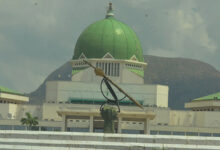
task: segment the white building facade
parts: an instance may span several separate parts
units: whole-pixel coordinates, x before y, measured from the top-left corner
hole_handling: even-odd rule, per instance
[[[103,120],[98,115],[100,105],[106,101],[101,93],[100,86],[102,78],[95,75],[94,70],[82,61],[85,59],[95,66],[103,70],[106,75],[116,83],[144,107],[144,111],[138,108],[126,98],[120,103],[122,112],[130,112],[130,118],[126,118],[125,114],[122,115],[121,123],[119,127],[121,133],[142,133],[148,126],[151,134],[164,134],[187,135],[197,135],[216,136],[220,135],[220,120],[219,118],[220,112],[210,112],[206,111],[202,112],[173,110],[168,109],[168,98],[169,88],[165,85],[152,85],[144,84],[144,69],[147,69],[147,64],[143,58],[143,52],[139,41],[135,33],[131,28],[114,18],[111,6],[108,11],[105,19],[95,22],[86,28],[79,37],[75,47],[73,59],[68,62],[72,64],[72,81],[50,81],[46,83],[46,97],[43,105],[32,105],[28,104],[28,97],[14,93],[0,92],[0,111],[1,115],[0,126],[0,130],[7,129],[22,130],[26,128],[20,124],[20,119],[24,116],[26,112],[30,112],[34,116],[39,117],[39,125],[34,129],[39,130],[61,131],[65,125],[67,131],[94,132],[98,132],[102,131]],[[147,122],[142,120],[145,114],[151,115],[153,120],[146,126]],[[113,88],[120,99],[125,95]],[[69,114],[73,114],[76,116],[69,116],[65,119],[62,118],[64,113]],[[103,86],[103,91],[106,95],[109,91]],[[138,119],[138,114],[143,117]],[[115,122],[119,124],[119,119]],[[90,111],[93,115],[89,115]]]

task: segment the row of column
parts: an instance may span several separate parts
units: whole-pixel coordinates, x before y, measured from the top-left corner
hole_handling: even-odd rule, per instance
[[[144,122],[144,134],[150,134],[149,125],[149,119],[146,118]],[[93,132],[94,128],[94,116],[89,116],[89,132]],[[67,127],[67,120],[66,115],[62,115],[63,125],[61,128],[62,131],[66,131]],[[122,117],[118,117],[118,120],[117,133],[121,133],[122,131]]]

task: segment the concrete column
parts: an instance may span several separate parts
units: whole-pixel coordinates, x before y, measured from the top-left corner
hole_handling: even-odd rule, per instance
[[[89,127],[89,132],[93,132],[94,124],[93,126],[94,122],[94,117],[92,116],[90,116]]]
[[[121,128],[122,118],[120,117],[118,117],[118,124],[117,133],[121,133],[122,128],[121,130]]]
[[[144,124],[144,134],[150,134],[149,121],[148,117],[147,119],[146,117]]]
[[[62,119],[63,125],[62,123],[61,131],[65,132],[67,127],[67,122],[66,115],[62,114]]]
[[[171,131],[171,135],[173,135],[173,131]]]

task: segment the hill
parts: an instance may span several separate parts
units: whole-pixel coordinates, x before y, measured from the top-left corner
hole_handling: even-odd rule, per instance
[[[181,58],[170,58],[151,56],[145,56],[145,60],[148,64],[148,65],[145,71],[145,78],[144,76],[145,83],[158,84],[163,84],[169,86],[169,106],[173,109],[184,109],[184,103],[196,98],[220,91],[220,72],[210,65],[206,63],[196,60]]]
[[[62,80],[66,81],[70,81],[71,80],[71,76],[70,76],[72,71],[72,67],[69,62],[67,62],[65,63],[57,69],[50,74],[38,88],[34,91],[28,94],[28,95],[30,98],[30,103],[35,104],[39,104],[43,103],[43,101],[45,98],[46,82],[49,81],[55,81],[59,80],[64,81]]]

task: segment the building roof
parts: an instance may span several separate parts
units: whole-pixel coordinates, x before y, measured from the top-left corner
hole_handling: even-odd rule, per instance
[[[143,54],[140,42],[134,31],[128,26],[125,24],[115,19],[112,9],[113,8],[110,8],[107,13],[106,18],[96,22],[90,25],[83,31],[79,37],[75,46],[73,59],[78,59],[82,54],[87,58],[102,58],[108,53],[112,55],[115,59],[122,59],[129,60],[132,56],[136,57],[138,61],[142,62],[144,61],[143,56]]]
[[[11,94],[22,95],[21,93],[15,91],[5,87],[1,86],[0,87],[0,92],[7,93]]]
[[[216,93],[202,97],[194,99],[193,101],[197,101],[206,100],[220,100],[220,92],[219,92],[217,93]]]

